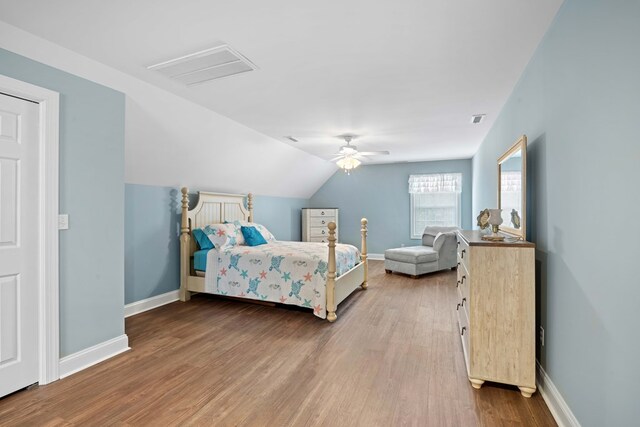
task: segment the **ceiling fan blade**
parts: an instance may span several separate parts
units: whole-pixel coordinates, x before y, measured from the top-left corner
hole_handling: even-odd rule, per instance
[[[359,152],[358,154],[366,156],[384,155],[388,155],[391,153],[388,151],[369,151],[365,152]]]
[[[333,158],[332,158],[328,161],[334,162],[338,160],[343,158],[345,156],[340,155],[338,156],[337,156]]]

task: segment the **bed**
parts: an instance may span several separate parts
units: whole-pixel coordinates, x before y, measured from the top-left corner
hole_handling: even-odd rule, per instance
[[[309,309],[316,316],[334,323],[337,319],[337,306],[359,287],[366,290],[368,272],[366,239],[367,235],[367,221],[364,217],[361,221],[362,245],[360,251],[355,246],[336,243],[335,233],[336,225],[332,222],[328,224],[329,244],[308,242],[284,242],[267,238],[267,244],[256,246],[234,245],[218,249],[201,250],[196,242],[193,230],[204,230],[215,235],[215,226],[224,227],[220,224],[254,224],[252,195],[226,194],[199,191],[197,205],[189,210],[188,188],[182,190],[182,212],[180,238],[180,301],[189,301],[192,292],[199,292],[272,303],[295,305]]]

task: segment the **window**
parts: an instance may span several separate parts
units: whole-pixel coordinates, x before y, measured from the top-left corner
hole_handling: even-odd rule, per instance
[[[409,176],[409,185],[411,217],[411,239],[420,239],[426,226],[461,226],[461,208],[462,174],[456,173],[442,174],[414,175]]]

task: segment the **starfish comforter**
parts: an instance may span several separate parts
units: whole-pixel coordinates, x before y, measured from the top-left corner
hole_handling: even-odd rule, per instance
[[[313,309],[314,314],[322,319],[326,319],[326,290],[328,249],[326,243],[272,241],[267,244],[252,247],[240,245],[218,251],[212,250],[208,251],[205,278],[205,289],[208,293],[294,305]],[[336,272],[337,278],[355,267],[360,261],[360,253],[355,246],[344,244],[336,244]]]

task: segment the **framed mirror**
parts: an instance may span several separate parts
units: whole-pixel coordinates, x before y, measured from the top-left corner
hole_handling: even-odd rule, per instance
[[[502,216],[503,222],[500,228],[501,231],[518,237],[525,241],[526,237],[526,166],[527,138],[524,134],[517,142],[498,159],[498,208],[502,209]]]

